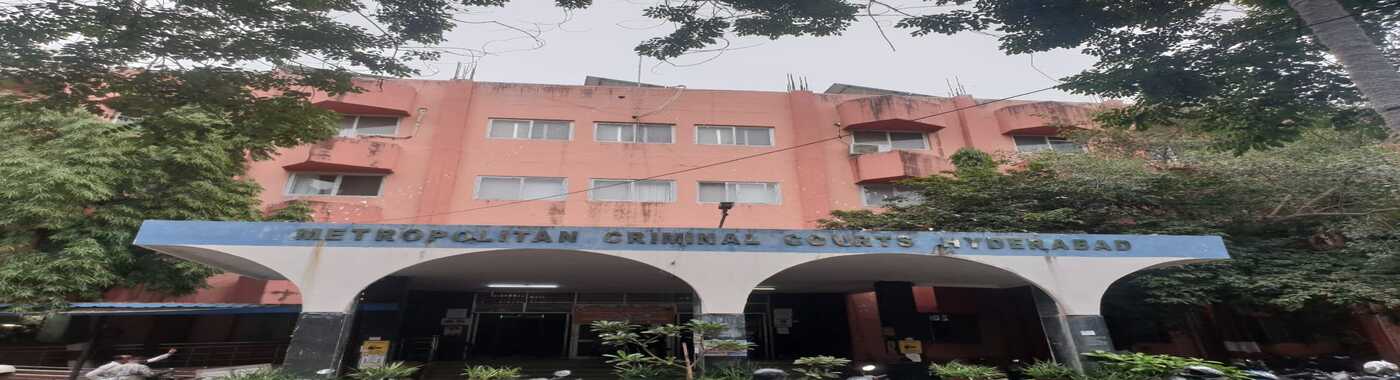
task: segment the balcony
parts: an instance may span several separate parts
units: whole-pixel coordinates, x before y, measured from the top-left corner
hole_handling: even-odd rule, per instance
[[[283,167],[288,171],[307,171],[367,173],[391,173],[403,149],[397,144],[380,140],[353,138],[334,138],[320,143],[298,147],[287,152],[283,156],[296,161]]]
[[[954,167],[949,160],[935,156],[931,154],[900,150],[893,150],[884,152],[861,154],[851,156],[856,172],[857,183],[884,182],[906,178],[921,177],[937,174],[941,172],[954,170]]]
[[[1054,135],[1064,129],[1071,128],[1087,129],[1093,126],[1092,113],[1097,111],[1091,108],[1058,102],[1039,102],[1009,106],[995,111],[995,115],[1003,135]]]
[[[927,119],[920,119],[945,110],[942,104],[933,102],[918,100],[905,97],[885,95],[855,99],[838,104],[836,108],[840,119],[845,129],[849,131],[868,130],[922,132],[926,133],[935,132],[945,127],[933,124]]]
[[[383,218],[382,209],[378,204],[378,200],[362,199],[337,199],[333,197],[311,196],[299,196],[296,201],[304,202],[312,209],[311,216],[315,222],[328,223],[363,223],[376,221]],[[270,207],[273,211],[286,207],[291,201],[276,204]]]

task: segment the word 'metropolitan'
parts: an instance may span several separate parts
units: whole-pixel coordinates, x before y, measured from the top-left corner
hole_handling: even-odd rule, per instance
[[[293,240],[334,241],[410,242],[430,244],[438,242],[473,243],[577,244],[581,233],[600,234],[594,239],[587,239],[611,245],[660,245],[681,246],[704,245],[749,245],[782,244],[786,246],[837,247],[888,247],[913,248],[917,240],[910,234],[894,233],[839,231],[769,234],[745,232],[729,233],[725,232],[596,230],[592,231],[536,229],[487,229],[465,230],[362,228],[298,228],[293,236]],[[1128,240],[1023,238],[1009,237],[941,237],[936,246],[945,249],[998,250],[1006,249],[1023,250],[1130,251],[1133,245]]]

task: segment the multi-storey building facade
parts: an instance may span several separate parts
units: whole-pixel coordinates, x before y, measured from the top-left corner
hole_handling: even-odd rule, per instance
[[[284,151],[272,159],[250,163],[248,177],[263,186],[262,202],[270,211],[295,201],[311,204],[317,224],[293,231],[278,227],[147,225],[136,244],[232,271],[211,280],[212,288],[176,301],[300,305],[301,319],[288,360],[308,369],[338,361],[344,349],[308,354],[294,347],[338,342],[352,348],[371,337],[395,341],[394,358],[413,360],[457,360],[491,356],[595,357],[602,351],[587,322],[620,317],[650,324],[698,318],[721,321],[738,330],[726,336],[758,343],[748,356],[764,360],[822,353],[892,363],[901,360],[896,341],[917,340],[920,360],[983,358],[995,363],[1052,356],[1074,361],[1074,352],[1112,346],[1097,302],[1109,284],[1141,268],[1225,257],[1218,238],[1192,237],[1167,245],[1161,237],[947,235],[939,233],[833,235],[811,231],[833,210],[876,208],[907,193],[896,181],[952,170],[949,157],[963,147],[1002,153],[1082,149],[1056,135],[1065,128],[1086,128],[1101,104],[924,96],[837,84],[824,93],[709,90],[628,84],[575,86],[424,80],[366,80],[363,93],[315,97],[315,104],[342,114],[340,137]],[[113,301],[170,301],[150,294],[125,289],[108,294]],[[234,323],[207,317],[190,323],[202,326]],[[432,339],[431,352],[421,352],[423,339]],[[359,260],[357,250],[380,252]],[[332,318],[308,320],[316,312]]]

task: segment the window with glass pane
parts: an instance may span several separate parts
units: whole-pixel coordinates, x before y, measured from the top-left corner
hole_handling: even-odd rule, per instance
[[[594,179],[592,185],[590,192],[591,199],[597,201],[631,201],[631,196],[630,185],[631,181],[621,180],[600,180]]]
[[[482,177],[479,182],[477,193],[477,199],[496,200],[509,200],[520,199],[521,178],[515,177]]]
[[[670,181],[665,181],[649,180],[647,181],[638,181],[633,183],[635,200],[639,202],[661,202],[665,203],[674,202],[674,182]]]
[[[703,182],[699,184],[699,202],[721,202],[728,201],[726,186],[726,184],[721,182]]]
[[[1018,152],[1037,152],[1053,150],[1059,152],[1083,152],[1082,146],[1069,141],[1065,138],[1049,136],[1012,136]]]
[[[348,175],[301,173],[296,173],[291,176],[287,190],[288,195],[325,195],[348,196],[379,196],[381,185],[384,177],[376,175]]]
[[[339,137],[355,137],[354,127],[355,129],[355,124],[358,118],[357,116],[343,116],[340,122],[339,127]]]
[[[892,200],[896,200],[901,203],[918,202],[920,198],[918,193],[912,189],[907,187],[894,184],[869,184],[861,186],[865,206],[872,206],[876,207],[883,206]]]
[[[333,195],[334,193],[337,176],[333,175],[299,174],[294,174],[291,181],[291,185],[288,191],[289,194],[300,195]]]
[[[564,179],[560,178],[538,178],[526,177],[523,182],[522,199],[539,199],[560,200],[564,199],[565,188]]]
[[[928,149],[927,141],[924,133],[910,132],[863,131],[858,131],[853,133],[853,141],[854,145],[861,145],[876,146],[880,148],[876,151],[901,150],[924,150]]]
[[[623,131],[631,129],[631,125],[615,124],[600,124],[596,125],[595,134],[596,141],[607,142],[627,142],[631,139],[625,140],[624,139]]]
[[[395,117],[371,116],[357,116],[350,115],[343,116],[339,125],[340,129],[339,136],[344,137],[367,136],[395,136],[397,133],[399,118]]]
[[[769,146],[773,145],[771,139],[771,128],[736,128],[736,145],[759,146]]]
[[[911,150],[923,150],[928,149],[927,142],[923,133],[891,132],[888,133],[891,143],[892,149]]]
[[[742,203],[775,204],[779,203],[778,185],[774,183],[748,182],[701,182],[699,186],[699,201],[704,202],[722,202],[726,201]]]
[[[522,139],[545,140],[570,140],[571,123],[567,121],[535,120],[492,119],[488,128],[488,137],[499,139]]]
[[[735,145],[758,146],[772,146],[772,128],[760,127],[701,126],[697,128],[697,143],[707,145]]]
[[[342,175],[340,184],[338,185],[336,195],[351,196],[379,196],[383,176],[370,176]]]
[[[1059,152],[1067,152],[1071,153],[1083,151],[1083,147],[1064,138],[1056,137],[1048,137],[1047,140],[1052,150]]]
[[[357,136],[395,136],[397,133],[399,118],[395,117],[380,117],[360,116],[355,128]]]
[[[639,131],[642,136],[641,142],[650,143],[666,143],[668,144],[673,142],[672,126],[668,125],[643,124],[639,126]]]
[[[641,181],[623,180],[613,180],[595,179],[590,194],[590,199],[596,201],[635,202],[664,202],[668,203],[674,201],[674,182],[661,180],[645,180]]]
[[[479,177],[476,198],[486,200],[564,200],[566,190],[564,178],[536,177]]]

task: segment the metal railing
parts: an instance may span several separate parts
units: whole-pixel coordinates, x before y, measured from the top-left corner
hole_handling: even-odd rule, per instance
[[[69,352],[66,345],[27,345],[25,346],[0,346],[0,364],[31,366],[68,366],[68,361],[77,358],[78,352]]]
[[[257,341],[253,342],[225,342],[161,344],[154,346],[135,344],[112,345],[99,347],[100,359],[119,354],[130,354],[150,357],[161,354],[172,348],[177,349],[177,353],[164,361],[152,364],[157,367],[213,367],[268,363],[279,364],[283,361],[289,343],[285,341]]]

